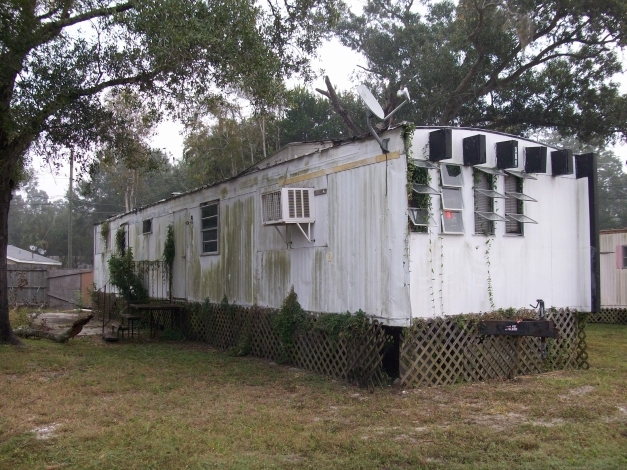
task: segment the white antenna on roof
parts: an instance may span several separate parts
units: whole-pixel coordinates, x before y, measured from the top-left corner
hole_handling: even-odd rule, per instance
[[[376,116],[378,118],[385,121],[398,111],[401,107],[407,103],[410,99],[409,93],[406,87],[402,88],[397,92],[397,96],[400,97],[405,96],[406,99],[398,106],[386,116],[382,108],[376,99],[365,85],[357,85],[356,90],[362,100],[369,110],[366,115],[367,117],[367,125],[371,134],[379,144],[384,153],[389,153],[388,146],[389,139],[381,139],[372,126],[371,122],[371,118]]]

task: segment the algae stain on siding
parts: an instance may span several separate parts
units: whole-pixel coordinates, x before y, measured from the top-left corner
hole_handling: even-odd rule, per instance
[[[312,280],[311,305],[311,309],[315,311],[324,311],[326,307],[324,300],[330,293],[326,290],[325,282],[326,278],[325,274],[329,264],[326,248],[316,248],[312,270]]]
[[[253,236],[255,216],[254,196],[243,199],[239,199],[229,203],[222,204],[220,210],[220,252],[218,256],[206,258],[209,266],[205,266],[198,278],[199,282],[198,298],[203,299],[207,297],[213,301],[219,301],[226,294],[230,302],[235,302],[249,304],[253,304],[253,280],[254,258]]]
[[[258,268],[257,278],[259,285],[257,291],[260,305],[280,306],[290,289],[290,280],[291,260],[287,250],[275,250],[260,252],[260,262]]]

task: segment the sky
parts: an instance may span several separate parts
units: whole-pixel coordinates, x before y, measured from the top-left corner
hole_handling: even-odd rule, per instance
[[[365,66],[366,62],[364,58],[341,44],[338,40],[334,38],[325,42],[321,47],[317,58],[313,63],[313,69],[323,71],[310,85],[311,90],[316,88],[327,89],[324,80],[324,74],[328,75],[336,89],[346,90],[357,85],[356,81],[351,80],[352,75],[358,70],[357,65]],[[45,191],[52,200],[65,197],[69,183],[69,165],[65,165],[58,170],[54,170],[42,163],[35,162],[35,171],[39,184],[39,188]],[[164,121],[158,127],[152,140],[153,148],[163,149],[170,156],[177,160],[182,157],[183,143],[183,125],[170,121]],[[615,152],[623,162],[627,162],[627,144],[621,144],[613,148]],[[627,93],[627,74],[622,75],[615,80],[621,83],[621,93]],[[297,85],[296,81],[288,82],[288,86]],[[624,58],[625,67],[627,71],[627,59]],[[81,175],[75,175],[75,180]]]

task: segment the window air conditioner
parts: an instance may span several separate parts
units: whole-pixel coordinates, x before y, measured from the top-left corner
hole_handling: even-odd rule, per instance
[[[315,220],[315,213],[313,203],[313,188],[282,188],[279,190],[267,193],[262,195],[263,219],[263,225],[313,223]]]

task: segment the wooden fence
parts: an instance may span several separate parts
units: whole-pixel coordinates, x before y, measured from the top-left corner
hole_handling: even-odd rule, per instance
[[[412,327],[407,329],[402,339],[400,355],[400,377],[402,384],[408,386],[439,385],[478,381],[497,378],[511,378],[516,376],[568,368],[587,368],[587,354],[585,340],[585,319],[572,311],[565,310],[548,313],[549,318],[554,320],[559,333],[559,340],[547,339],[547,359],[542,358],[540,338],[532,337],[492,336],[483,336],[478,329],[479,319],[464,319],[439,318],[416,322]]]
[[[412,327],[403,329],[400,346],[395,349],[393,338],[385,327],[375,320],[370,321],[364,329],[343,331],[337,336],[311,328],[295,332],[289,345],[283,344],[275,326],[278,310],[213,303],[189,304],[177,321],[173,321],[171,312],[155,311],[153,321],[164,328],[175,328],[187,339],[205,342],[219,349],[228,350],[237,355],[249,355],[281,362],[363,386],[372,386],[387,383],[387,377],[383,369],[383,354],[395,354],[399,364],[401,383],[405,386],[439,385],[502,378],[568,368],[587,368],[587,355],[585,339],[585,316],[566,310],[553,311],[549,315],[556,323],[560,336],[558,340],[547,339],[547,358],[542,358],[540,338],[531,337],[482,336],[477,329],[478,319],[439,318],[416,322]],[[121,307],[118,301],[110,294],[101,293],[97,303],[110,312]],[[312,315],[308,320],[314,326],[317,318]],[[149,319],[145,318],[142,323],[147,324]]]
[[[627,324],[627,308],[602,308],[599,313],[590,313],[589,323],[621,324]]]
[[[371,321],[364,331],[345,331],[334,337],[327,333],[311,329],[307,331],[294,334],[290,345],[282,344],[280,338],[273,325],[277,310],[230,305],[206,303],[202,304],[188,304],[182,323],[182,332],[187,339],[202,341],[222,350],[230,350],[239,355],[250,355],[284,363],[363,386],[382,385],[386,379],[382,366],[383,351],[391,339],[385,332],[384,327],[377,321]],[[155,312],[155,322],[164,325],[170,324],[167,312]],[[316,319],[312,316],[311,321],[315,323]]]
[[[10,266],[7,268],[8,284],[8,297],[10,305],[21,306],[43,306],[48,302],[47,290],[48,292],[47,273],[47,268],[19,268]]]

